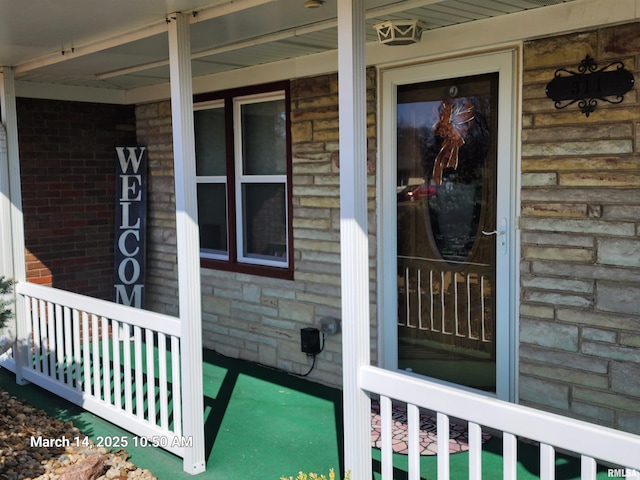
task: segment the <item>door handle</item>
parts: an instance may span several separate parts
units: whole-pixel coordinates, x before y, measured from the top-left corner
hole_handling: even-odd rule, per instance
[[[499,252],[505,254],[507,253],[507,244],[508,246],[507,237],[507,218],[502,218],[499,223],[498,229],[491,231],[487,231],[483,230],[481,231],[484,236],[490,236],[495,235],[498,237],[500,237],[498,241]]]

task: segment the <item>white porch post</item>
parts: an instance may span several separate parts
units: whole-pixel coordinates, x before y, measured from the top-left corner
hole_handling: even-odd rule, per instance
[[[171,15],[168,29],[174,161],[179,297],[179,312],[181,324],[181,367],[183,406],[183,435],[193,439],[193,447],[186,449],[183,467],[186,472],[196,474],[205,471],[203,390],[202,381],[202,346],[199,235],[197,220],[197,202],[195,184],[195,149],[189,28],[188,15],[179,13]]]
[[[343,350],[344,440],[345,469],[351,471],[353,480],[368,480],[372,478],[370,435],[370,399],[359,387],[359,367],[370,364],[370,315],[369,292],[367,189],[366,75],[365,52],[365,21],[363,0],[338,0],[338,51],[340,160],[341,250],[341,275]]]
[[[0,254],[0,275],[11,277],[17,281],[26,281],[25,246],[21,190],[15,85],[12,67],[3,67],[0,76],[0,100],[1,118],[6,130],[7,154],[6,164],[0,164],[0,239],[2,247]],[[15,306],[16,324],[16,336],[17,340],[14,346],[14,356],[16,363],[16,383],[21,384],[26,384],[22,372],[22,368],[26,363],[27,350],[26,337],[26,315],[23,303],[18,301]]]

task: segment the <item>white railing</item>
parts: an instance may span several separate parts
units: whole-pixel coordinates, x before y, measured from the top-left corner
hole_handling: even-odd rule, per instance
[[[504,480],[516,480],[517,448],[517,438],[521,437],[540,443],[540,479],[545,480],[555,479],[555,449],[579,455],[581,459],[581,479],[586,480],[596,480],[597,463],[621,466],[612,472],[621,477],[630,472],[640,477],[640,436],[635,435],[502,401],[493,398],[370,366],[360,367],[359,383],[363,390],[380,396],[382,451],[381,473],[383,480],[393,479],[391,432],[391,411],[392,401],[407,403],[409,442],[409,480],[419,480],[420,474],[419,432],[420,407],[437,413],[437,437],[447,441],[438,441],[437,466],[439,480],[449,480],[449,417],[468,421],[469,451],[469,480],[478,480],[482,478],[482,428],[503,431],[503,448]]]
[[[182,402],[180,382],[180,323],[176,318],[112,303],[60,290],[20,281],[16,286],[16,292],[24,303],[26,315],[26,335],[18,340],[20,347],[26,350],[27,365],[22,366],[22,377],[133,433],[137,436],[127,439],[129,444],[152,445],[159,446],[181,457],[192,439],[182,438]],[[7,363],[15,361],[7,357]]]
[[[398,257],[403,261],[399,267],[399,299],[401,310],[398,322],[399,327],[448,336],[453,336],[488,343],[493,340],[492,319],[487,317],[487,312],[492,310],[493,287],[490,277],[482,273],[484,265],[473,265],[477,271],[463,271],[429,268],[429,264],[421,259],[412,259],[408,257]]]

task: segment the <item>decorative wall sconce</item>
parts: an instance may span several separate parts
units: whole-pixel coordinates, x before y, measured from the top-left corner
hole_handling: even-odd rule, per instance
[[[424,26],[419,20],[394,20],[392,21],[385,21],[374,25],[378,35],[378,39],[382,44],[395,46],[396,45],[406,45],[419,42]]]
[[[547,96],[554,101],[556,109],[563,109],[577,102],[582,113],[587,117],[595,110],[598,100],[613,104],[617,104],[623,102],[623,95],[634,87],[634,78],[632,73],[625,69],[623,62],[615,62],[599,69],[594,59],[587,55],[578,67],[578,72],[565,69],[556,70],[553,80],[547,84],[546,91]]]

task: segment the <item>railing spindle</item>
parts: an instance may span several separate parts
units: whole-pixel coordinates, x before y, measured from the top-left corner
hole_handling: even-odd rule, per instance
[[[408,432],[409,470],[409,480],[420,480],[420,415],[419,408],[412,404],[407,404],[407,411]]]
[[[422,289],[422,282],[421,269],[417,269],[417,292],[418,314],[418,328],[421,330],[425,330],[422,324],[422,309],[423,311],[422,304],[423,300]]]
[[[179,340],[176,336],[171,336],[171,356],[172,378],[173,418],[174,430],[179,436],[182,432],[182,417],[181,415],[182,407],[180,367],[180,349]]]
[[[111,388],[111,358],[109,342],[109,322],[107,318],[103,316],[101,319],[101,325],[100,329],[102,345],[102,362],[103,384],[103,400],[112,405]]]
[[[410,308],[410,269],[406,267],[405,272],[405,280],[406,302],[406,321],[405,325],[410,328],[413,328],[410,322],[411,315]]]
[[[81,376],[84,392],[89,395],[91,394],[91,371],[90,348],[90,338],[89,317],[88,313],[83,311],[81,316],[82,318],[82,335],[83,339],[82,343],[83,347],[83,361],[82,374]]]
[[[29,312],[30,323],[33,337],[33,354],[35,361],[33,367],[36,372],[42,372],[43,368],[42,359],[43,355],[42,348],[42,342],[40,328],[40,319],[38,313],[38,306],[37,299],[30,297],[25,297],[25,303],[27,308],[27,312]]]
[[[129,324],[123,323],[123,337],[122,346],[123,350],[124,370],[125,401],[125,411],[130,414],[133,412],[132,376],[131,349],[130,337],[131,333]]]
[[[64,324],[64,345],[65,351],[64,358],[64,362],[66,374],[66,384],[72,387],[73,377],[73,330],[71,324],[71,309],[66,306],[63,308]]]
[[[55,379],[57,372],[55,362],[56,364],[55,351],[56,342],[55,321],[54,306],[51,302],[47,302],[47,326],[48,324],[47,333],[48,337],[47,354],[49,362],[49,376]]]
[[[430,270],[430,313],[431,327],[431,331],[439,331],[435,329],[434,322],[434,312],[435,306],[434,293],[433,270]]]
[[[467,326],[468,332],[467,334],[469,339],[477,340],[480,337],[474,337],[472,329],[472,304],[471,297],[472,299],[471,290],[471,274],[467,274]]]
[[[555,451],[553,447],[547,444],[540,444],[540,476],[541,480],[555,480]]]
[[[454,305],[454,329],[455,335],[459,337],[464,336],[459,333],[459,314],[458,283],[457,279],[458,271],[453,273]]]
[[[468,426],[469,456],[469,480],[482,480],[482,431],[480,425],[469,421]]]
[[[441,312],[441,326],[442,324],[441,332],[444,334],[449,334],[449,332],[446,332],[445,319],[446,315],[445,300],[445,290],[444,286],[445,282],[445,274],[443,270],[440,274],[441,280],[440,290]]]
[[[443,413],[437,412],[437,450],[438,480],[449,480],[450,476],[449,447],[449,432],[450,428],[449,423],[449,417]]]
[[[93,369],[93,395],[98,398],[101,398],[100,378],[101,366],[102,363],[100,355],[99,344],[99,331],[98,316],[94,314],[91,314],[91,326],[92,348],[92,361],[91,365]]]
[[[148,421],[155,425],[157,421],[156,407],[155,398],[156,394],[155,379],[155,359],[154,332],[149,329],[145,329],[145,337],[147,361],[147,379],[146,383],[147,389]]]
[[[581,480],[596,480],[597,468],[597,464],[595,459],[585,455],[581,455]]]
[[[56,362],[56,377],[59,381],[64,383],[64,346],[63,311],[62,305],[56,304],[54,309],[55,313],[54,319],[56,332],[55,352]]]
[[[481,301],[482,305],[481,312],[481,331],[482,329],[481,336],[483,342],[489,342],[492,340],[486,338],[486,326],[485,303],[485,290],[484,286],[486,278],[485,276],[481,276]]]
[[[393,479],[393,461],[392,438],[392,402],[390,398],[386,396],[381,396],[380,399],[381,435],[381,473],[383,479]]]
[[[140,418],[144,418],[144,394],[143,371],[142,340],[141,328],[138,326],[134,326],[134,364],[135,362],[134,373],[135,379],[136,415]]]
[[[112,323],[112,340],[113,360],[114,382],[114,406],[119,409],[122,409],[122,383],[120,353],[120,346],[121,344],[120,337],[122,325],[119,321],[113,320]]]
[[[166,337],[163,333],[158,333],[158,345],[159,367],[159,392],[160,396],[159,400],[160,406],[160,425],[162,429],[168,429],[169,424],[168,419],[168,390],[167,386],[168,380],[167,378]]]
[[[74,388],[80,392],[82,389],[82,372],[81,368],[82,360],[81,335],[80,312],[74,308],[72,314],[73,345],[73,364],[75,383]]]
[[[503,435],[503,476],[504,480],[512,480],[517,478],[517,439],[515,435],[505,432]]]
[[[49,340],[48,335],[48,320],[46,311],[46,303],[41,299],[38,303],[38,316],[40,325],[41,343],[41,356],[40,361],[42,365],[42,371],[44,375],[49,376],[49,359],[48,350],[49,352],[48,344]]]

